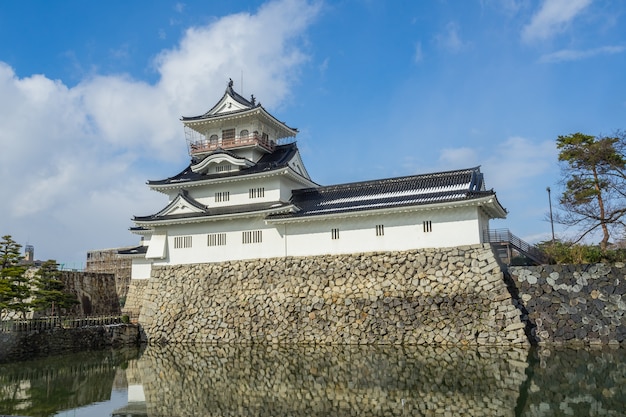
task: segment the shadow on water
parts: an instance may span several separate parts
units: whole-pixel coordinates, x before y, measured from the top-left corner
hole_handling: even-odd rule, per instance
[[[127,389],[128,404],[107,416],[357,416],[431,416],[440,415],[463,416],[624,416],[626,400],[626,349],[556,349],[474,348],[414,346],[339,346],[203,345],[189,346],[149,346],[139,357],[137,352],[93,352],[0,366],[0,413],[30,416],[46,416],[110,398],[112,389]]]

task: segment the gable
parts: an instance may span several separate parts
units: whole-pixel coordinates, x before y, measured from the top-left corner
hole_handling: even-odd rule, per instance
[[[156,214],[155,217],[160,217],[174,215],[204,213],[207,208],[190,197],[189,197],[186,190],[181,190],[177,196],[163,209]]]

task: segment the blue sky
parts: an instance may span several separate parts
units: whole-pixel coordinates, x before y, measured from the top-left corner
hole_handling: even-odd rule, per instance
[[[530,243],[551,238],[546,187],[551,186],[554,204],[560,191],[556,136],[578,132],[599,135],[626,128],[626,2],[605,0],[321,1],[289,0],[261,1],[106,1],[0,1],[0,193],[0,234],[9,234],[21,244],[34,244],[36,257],[75,266],[85,261],[86,250],[137,244],[138,238],[127,231],[133,215],[153,214],[165,205],[165,195],[150,191],[144,182],[174,175],[187,165],[188,157],[180,117],[198,115],[213,107],[232,77],[236,90],[246,96],[252,94],[279,119],[299,129],[298,143],[308,170],[315,181],[324,185],[463,168],[481,165],[488,188],[494,188],[510,216],[492,223],[492,228],[507,228]],[[572,233],[556,226],[557,236]]]

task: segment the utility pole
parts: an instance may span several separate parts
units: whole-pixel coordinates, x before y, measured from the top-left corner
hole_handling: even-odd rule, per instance
[[[552,235],[552,242],[554,245],[555,241],[554,227],[553,216],[551,200],[551,190],[549,186],[546,188],[547,194],[548,192],[549,203],[550,215],[550,219]]]

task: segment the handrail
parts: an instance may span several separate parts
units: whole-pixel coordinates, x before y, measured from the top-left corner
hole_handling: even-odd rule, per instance
[[[219,148],[228,149],[242,146],[258,144],[269,151],[273,151],[275,148],[275,142],[269,139],[253,133],[247,136],[231,137],[227,138],[219,137],[216,139],[205,139],[194,141],[189,143],[190,154],[212,151]]]
[[[56,328],[76,328],[120,324],[124,323],[127,320],[120,316],[115,315],[113,316],[81,317],[44,317],[32,319],[13,319],[0,321],[0,333],[26,332],[46,330]]]
[[[508,243],[516,249],[534,260],[541,263],[548,263],[549,259],[545,254],[534,246],[524,241],[512,233],[507,229],[496,229],[492,230],[484,230],[484,241],[490,243]]]

